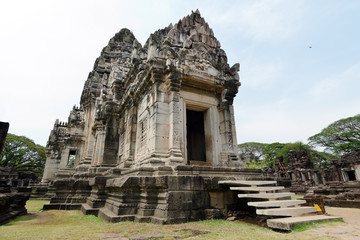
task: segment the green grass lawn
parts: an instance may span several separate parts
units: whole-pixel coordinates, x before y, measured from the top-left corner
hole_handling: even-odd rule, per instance
[[[310,235],[305,231],[300,232],[284,233],[277,232],[264,228],[240,222],[234,222],[223,220],[212,220],[170,225],[157,225],[145,223],[123,222],[113,224],[104,222],[99,218],[89,215],[82,215],[80,211],[60,211],[56,210],[46,211],[40,211],[45,201],[30,200],[27,204],[29,215],[19,217],[13,221],[0,227],[0,239],[4,240],[39,239],[102,239],[128,238],[132,236],[148,233],[157,233],[164,234],[163,239],[250,239],[254,240],[259,239],[274,239],[278,240],[283,239],[328,239]],[[320,226],[330,226],[333,224],[342,224],[340,223],[327,223]]]
[[[25,206],[28,212],[36,212],[42,210],[44,204],[49,203],[49,201],[45,200],[29,200],[26,202],[26,206]]]
[[[301,195],[294,195],[292,196],[291,197],[292,201],[293,200],[301,199],[305,196]]]

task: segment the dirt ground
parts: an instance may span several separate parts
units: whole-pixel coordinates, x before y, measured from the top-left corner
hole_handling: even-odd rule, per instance
[[[327,207],[326,210],[328,214],[342,217],[346,224],[340,224],[336,226],[332,227],[323,227],[317,228],[313,230],[309,230],[309,234],[317,236],[324,236],[338,239],[355,240],[360,240],[360,209],[350,208],[343,208]]]

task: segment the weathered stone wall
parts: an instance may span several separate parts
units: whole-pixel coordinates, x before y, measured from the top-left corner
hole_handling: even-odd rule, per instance
[[[0,225],[4,224],[18,216],[23,215],[27,213],[25,206],[26,202],[29,198],[31,188],[27,187],[23,187],[23,184],[27,186],[32,179],[27,175],[16,172],[11,171],[11,169],[7,168],[0,167]]]
[[[11,192],[9,188],[6,186],[2,185],[1,187],[0,185],[0,225],[4,224],[18,216],[24,215],[28,213],[25,207],[26,202],[29,198],[30,193],[15,192]]]

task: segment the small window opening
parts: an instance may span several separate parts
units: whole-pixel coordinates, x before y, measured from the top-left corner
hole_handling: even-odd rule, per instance
[[[305,175],[305,181],[309,181],[309,176],[307,172],[303,175]]]
[[[67,165],[70,166],[74,166],[75,162],[76,154],[76,150],[70,150],[69,153],[68,161]]]
[[[348,180],[351,181],[356,181],[355,171],[353,170],[349,171],[346,171],[346,172],[348,176]]]
[[[147,118],[143,119],[139,124],[140,124],[140,146],[139,144],[140,149],[144,147],[146,145],[147,131]]]

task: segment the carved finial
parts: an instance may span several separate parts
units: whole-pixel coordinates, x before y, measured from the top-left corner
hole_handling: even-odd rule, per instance
[[[239,72],[240,68],[240,64],[239,63],[235,63],[230,69],[230,71],[229,69],[230,74],[234,76],[234,75],[238,73],[236,72]]]
[[[199,10],[197,9],[196,8],[195,14],[198,14],[200,16],[201,15]]]

